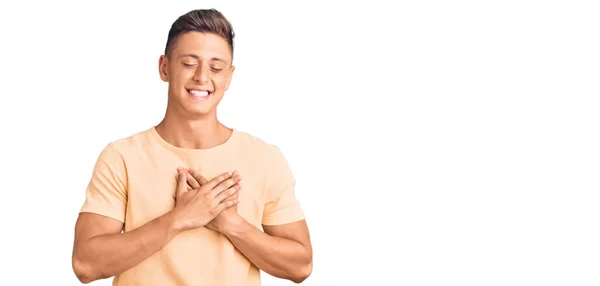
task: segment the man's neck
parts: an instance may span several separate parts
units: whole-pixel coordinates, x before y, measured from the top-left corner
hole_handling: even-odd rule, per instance
[[[176,118],[167,114],[164,118],[155,128],[158,134],[166,141],[171,144],[180,148],[191,149],[207,149],[224,143],[231,135],[232,130],[221,123],[215,118],[197,119],[193,120]]]

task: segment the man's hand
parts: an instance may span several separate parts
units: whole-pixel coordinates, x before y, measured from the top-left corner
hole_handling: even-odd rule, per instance
[[[197,228],[205,226],[222,212],[237,205],[237,199],[232,197],[237,194],[239,189],[237,176],[225,173],[209,181],[204,180],[205,184],[197,187],[188,188],[186,183],[190,183],[190,179],[196,180],[183,169],[179,169],[178,182],[176,193],[176,203],[173,212],[176,228],[180,231]]]
[[[277,277],[300,283],[306,279],[312,272],[312,248],[307,225],[304,219],[298,221],[280,225],[263,225],[264,232],[249,223],[237,213],[237,205],[223,211],[205,226],[224,235],[225,235],[233,245],[240,252],[257,267],[263,271]],[[199,174],[189,168],[187,179],[192,189],[197,189],[206,186],[209,182]],[[238,185],[241,178],[238,173],[234,172],[231,177],[237,177]],[[229,198],[228,200],[237,200],[239,192]]]
[[[219,214],[205,226],[217,232],[224,232],[225,228],[229,226],[237,219],[239,219],[239,216],[237,212],[237,202],[235,205],[226,209]],[[191,188],[195,189],[203,187],[210,183],[203,177],[198,173],[192,169],[188,169],[187,181]],[[242,178],[238,171],[234,171],[231,177],[236,183],[237,190],[241,189],[241,182],[240,182]],[[232,201],[237,201],[239,196],[239,192],[237,192],[224,201],[226,203]]]

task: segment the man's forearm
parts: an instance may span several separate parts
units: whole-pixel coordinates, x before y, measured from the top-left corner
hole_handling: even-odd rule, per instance
[[[79,270],[80,280],[88,282],[111,277],[121,273],[135,266],[159,250],[171,240],[178,232],[174,226],[174,218],[171,212],[166,214],[151,221],[140,227],[128,232],[113,234],[95,236],[86,241],[77,252],[77,256],[74,258],[75,268]]]
[[[237,249],[243,254],[255,265],[260,269],[276,277],[287,279],[298,283],[305,279],[310,273],[312,265],[310,255],[305,246],[298,242],[288,239],[272,236],[263,232],[247,222],[241,217],[233,226],[223,232]]]

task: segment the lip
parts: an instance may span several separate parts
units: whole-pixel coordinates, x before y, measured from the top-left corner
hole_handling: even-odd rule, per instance
[[[210,97],[213,93],[211,90],[198,88],[193,88],[189,89],[186,89],[188,95],[194,99],[199,100],[205,100]],[[207,92],[207,95],[203,96],[194,95],[191,91],[193,90],[202,91]]]

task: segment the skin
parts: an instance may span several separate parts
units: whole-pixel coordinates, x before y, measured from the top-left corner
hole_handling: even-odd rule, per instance
[[[241,253],[260,269],[274,276],[299,283],[306,279],[312,272],[312,248],[307,224],[304,220],[284,225],[271,226],[263,225],[264,232],[254,227],[237,214],[237,197],[243,184],[241,174],[233,170],[214,179],[209,182],[193,170],[179,169],[175,209],[130,232],[122,232],[123,223],[114,219],[91,213],[80,213],[76,223],[72,260],[74,272],[83,284],[114,276],[127,270],[141,262],[163,247],[180,232],[205,226],[224,234]],[[202,149],[219,145],[226,141],[232,133],[232,129],[225,126],[217,119],[217,107],[229,87],[234,70],[231,51],[226,41],[218,35],[206,33],[189,32],[180,36],[171,52],[159,58],[159,77],[169,84],[167,109],[164,118],[156,127],[156,131],[168,142],[181,148]],[[188,89],[204,89],[212,91],[207,99],[198,100],[189,95]]]
[[[271,226],[262,225],[264,232],[256,228],[239,215],[236,210],[237,206],[225,210],[206,226],[224,234],[241,253],[260,269],[274,276],[299,283],[305,280],[312,273],[312,249],[308,227],[305,220],[282,225]],[[187,178],[193,178],[190,183],[196,188],[208,183],[201,175],[189,169]]]

